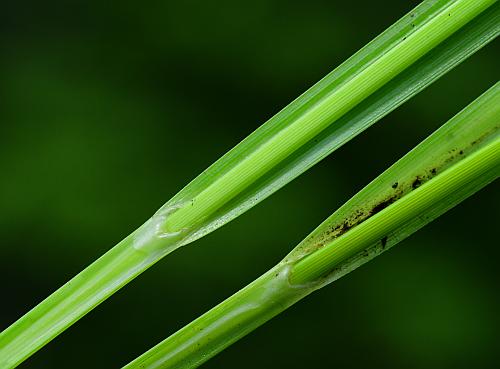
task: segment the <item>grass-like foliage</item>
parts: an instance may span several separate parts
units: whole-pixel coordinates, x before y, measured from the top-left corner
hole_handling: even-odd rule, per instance
[[[496,37],[500,31],[499,22],[500,8],[496,0],[433,0],[422,3],[273,117],[186,186],[139,228],[0,334],[0,366],[5,369],[15,367],[147,268],[177,248],[188,244],[232,220],[292,180],[443,75]],[[469,141],[448,142],[450,138],[441,130],[429,140],[443,140],[437,146],[453,145],[467,153],[463,160],[449,159],[443,151],[431,149],[426,142],[416,150],[418,161],[403,159],[387,174],[383,175],[332,216],[328,223],[335,223],[333,227],[323,225],[295,251],[280,266],[222,305],[216,311],[230,311],[227,304],[239,304],[238,298],[248,299],[246,291],[254,296],[256,285],[260,299],[265,299],[290,279],[294,286],[308,286],[288,289],[289,302],[275,306],[273,312],[254,322],[238,334],[228,331],[224,343],[207,351],[212,354],[280,311],[308,291],[317,287],[319,278],[337,268],[343,273],[356,263],[346,262],[368,247],[368,243],[385,238],[384,247],[391,245],[423,224],[410,222],[423,204],[430,209],[427,213],[430,220],[486,183],[471,181],[472,185],[462,185],[453,173],[464,175],[478,163],[486,163],[493,146],[487,146],[485,140],[474,148],[465,146]],[[442,198],[441,182],[469,189],[460,196],[458,190]],[[470,131],[463,140],[468,140],[484,128],[475,124],[461,129]],[[164,347],[171,348],[186,337],[182,331]],[[431,163],[440,174],[425,184]],[[409,191],[416,175],[422,186],[416,191]],[[186,356],[185,366],[200,362]],[[481,178],[483,172],[469,172]],[[359,233],[363,243],[352,236]],[[456,166],[445,168],[456,160]],[[377,205],[381,211],[374,216]],[[341,236],[349,227],[354,229]],[[398,187],[390,189],[396,181]],[[401,224],[403,218],[410,223]],[[289,268],[293,259],[293,270]]]
[[[279,263],[261,277],[153,348],[128,365],[126,369],[151,368],[191,368],[199,365],[251,331],[312,292],[334,281],[387,250],[483,187],[498,177],[500,173],[500,82],[493,87],[359,192],[324,222]]]

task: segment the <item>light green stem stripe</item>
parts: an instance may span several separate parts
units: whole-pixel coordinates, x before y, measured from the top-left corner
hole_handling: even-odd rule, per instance
[[[406,39],[330,94],[290,125],[273,137],[226,174],[218,179],[194,198],[191,202],[170,216],[165,226],[170,231],[177,231],[184,228],[188,228],[207,217],[285,159],[292,153],[313,138],[327,127],[410,66],[427,53],[494,3],[497,0],[458,0],[443,10]]]
[[[493,142],[464,159],[451,168],[427,182],[420,187],[381,211],[327,245],[301,260],[292,268],[290,280],[292,284],[303,284],[313,281],[330,272],[344,261],[385,237],[390,231],[400,227],[412,219],[422,214],[438,201],[452,194],[462,186],[489,170],[500,171],[500,137],[497,137]]]

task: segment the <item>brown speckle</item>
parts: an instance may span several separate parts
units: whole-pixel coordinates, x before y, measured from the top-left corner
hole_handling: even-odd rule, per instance
[[[397,199],[394,197],[392,197],[379,203],[373,207],[371,211],[371,215],[373,215],[379,212],[384,209],[395,201]]]
[[[421,178],[417,176],[415,180],[413,181],[412,185],[412,189],[415,189],[419,187],[422,183]]]
[[[347,221],[343,223],[340,229],[342,233],[344,233],[348,231],[352,226],[351,226]]]

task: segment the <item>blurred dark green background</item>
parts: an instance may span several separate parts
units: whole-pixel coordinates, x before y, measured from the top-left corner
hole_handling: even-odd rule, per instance
[[[418,1],[198,1],[107,2],[109,1],[11,1],[2,3],[0,75],[0,163],[1,329],[6,327],[133,230],[184,185],[273,114],[416,5]],[[491,185],[391,251],[348,276],[304,300],[207,363],[206,368],[486,368],[499,364],[500,298],[498,294],[498,189]],[[498,46],[490,45],[307,173],[257,207],[211,235],[161,261],[28,360],[21,368],[116,368],[129,361],[266,271],[350,196],[495,82],[498,76]]]

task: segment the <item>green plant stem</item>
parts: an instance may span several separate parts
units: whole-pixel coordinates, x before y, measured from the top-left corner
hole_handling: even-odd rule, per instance
[[[312,107],[298,119],[260,147],[236,166],[192,199],[191,206],[182,207],[168,219],[166,225],[167,229],[175,231],[192,226],[212,213],[263,175],[323,130],[400,73],[494,3],[497,0],[458,0],[443,10],[405,40],[393,48],[343,85]]]
[[[137,359],[125,366],[126,369],[145,368],[149,369],[158,368],[173,368],[180,369],[197,367],[214,355],[244,336],[282,311],[301,298],[307,290],[303,288],[291,288],[288,283],[288,274],[287,269],[278,267],[271,270],[258,279],[162,342]]]
[[[148,234],[155,225],[146,223],[143,231],[139,230],[130,235],[75,277],[12,325],[0,335],[0,368],[14,368],[61,332],[104,300],[115,291],[158,260],[152,252],[159,241],[158,236],[152,235],[146,238],[142,232]]]

